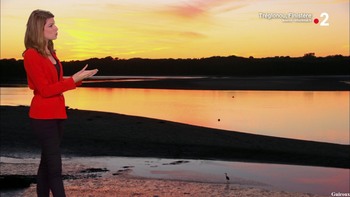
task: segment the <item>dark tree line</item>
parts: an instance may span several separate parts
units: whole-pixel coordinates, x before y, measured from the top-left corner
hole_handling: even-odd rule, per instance
[[[71,75],[80,69],[87,63],[90,69],[95,68],[99,69],[99,76],[137,75],[154,76],[196,76],[200,75],[217,76],[274,76],[281,75],[285,76],[302,75],[350,75],[350,56],[345,56],[339,55],[324,57],[316,57],[313,53],[309,53],[301,57],[278,57],[256,58],[251,57],[247,58],[234,56],[223,57],[217,56],[205,58],[191,59],[147,59],[143,58],[121,59],[109,57],[101,58],[95,58],[79,61],[62,61],[64,69],[66,75]],[[10,81],[22,80],[26,78],[22,60],[10,59],[0,59],[1,79],[1,83],[6,83]]]

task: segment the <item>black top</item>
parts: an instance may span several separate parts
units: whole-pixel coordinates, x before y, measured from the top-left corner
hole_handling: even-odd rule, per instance
[[[51,56],[55,59],[56,63],[57,64],[54,64],[55,67],[57,71],[58,77],[59,80],[60,76],[60,68],[58,59],[53,56]]]

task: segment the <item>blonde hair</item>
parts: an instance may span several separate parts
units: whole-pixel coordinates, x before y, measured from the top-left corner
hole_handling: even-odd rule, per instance
[[[53,18],[54,16],[51,12],[37,9],[33,11],[29,17],[27,24],[24,40],[24,42],[26,50],[30,48],[34,48],[35,49],[42,55],[46,57],[49,55],[45,52],[46,42],[44,35],[44,27],[46,23],[46,19]],[[48,44],[48,48],[51,53],[55,53],[53,41],[49,39]]]

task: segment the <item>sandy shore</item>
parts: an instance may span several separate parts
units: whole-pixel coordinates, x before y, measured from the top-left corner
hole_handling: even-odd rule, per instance
[[[249,184],[239,181],[232,180],[225,183],[175,180],[144,178],[130,175],[133,166],[124,166],[116,171],[110,171],[104,168],[94,168],[85,163],[80,163],[76,161],[72,162],[64,158],[63,167],[64,182],[67,196],[82,197],[91,196],[96,197],[123,196],[147,196],[151,197],[160,196],[169,196],[173,197],[188,196],[204,197],[215,196],[238,196],[242,197],[255,196],[278,197],[318,197],[323,196],[314,194],[267,189],[256,184]],[[39,160],[37,159],[25,159],[21,163],[19,158],[16,162],[7,161],[1,163],[3,172],[5,171],[7,175],[16,174],[21,174],[29,179],[34,179],[36,170]],[[28,187],[15,192],[1,191],[1,196],[5,197],[10,196],[35,197],[36,184],[28,182]]]
[[[313,196],[316,197],[320,195],[298,193],[279,191],[271,191],[263,189],[250,187],[246,188],[228,184],[216,184],[192,182],[165,180],[144,179],[124,176],[126,177],[114,178],[101,178],[92,179],[87,182],[81,179],[76,181],[67,181],[66,186],[67,196],[85,197],[88,196],[100,197],[113,196],[145,196],[154,197],[169,196],[174,197],[189,196],[202,197],[237,196],[242,197],[255,196],[278,197],[309,197]],[[28,191],[25,192],[23,196],[31,197],[34,189],[32,186]]]

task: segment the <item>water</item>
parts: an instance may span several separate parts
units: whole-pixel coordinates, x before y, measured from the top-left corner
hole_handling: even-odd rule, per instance
[[[181,90],[147,89],[105,88],[90,88],[82,87],[65,93],[66,105],[72,108],[101,111],[110,112],[154,118],[219,129],[298,139],[345,144],[350,144],[349,133],[349,91],[231,91],[199,90]],[[32,97],[32,91],[25,87],[19,88],[7,88],[1,87],[1,105],[29,105]]]

